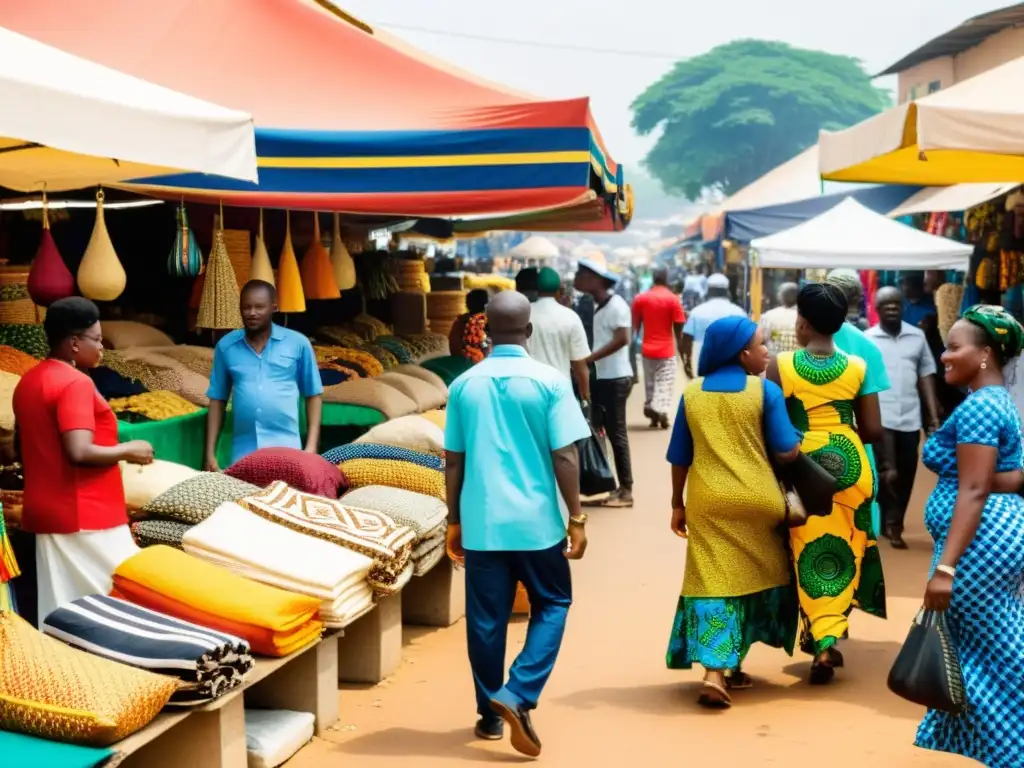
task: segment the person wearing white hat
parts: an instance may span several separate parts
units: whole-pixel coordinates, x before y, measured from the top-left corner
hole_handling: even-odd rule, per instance
[[[634,372],[630,354],[630,341],[633,322],[630,307],[622,297],[613,293],[612,289],[618,281],[618,276],[599,263],[586,259],[580,259],[575,279],[576,289],[593,297],[595,304],[593,327],[593,351],[586,361],[595,365],[596,377],[592,390],[593,400],[611,444],[618,483],[618,487],[603,504],[612,507],[633,507],[632,489],[633,482],[629,441],[626,419],[626,406],[634,381]]]
[[[681,354],[686,375],[691,380],[694,376],[694,363],[699,360],[700,350],[707,328],[718,319],[730,316],[746,316],[746,312],[740,307],[729,300],[729,280],[723,273],[717,273],[710,276],[707,281],[707,299],[690,312],[683,329]]]

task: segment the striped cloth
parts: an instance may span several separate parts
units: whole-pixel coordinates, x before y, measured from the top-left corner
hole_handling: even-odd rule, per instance
[[[410,462],[427,468],[441,470],[445,466],[443,458],[401,447],[372,443],[350,443],[332,449],[323,454],[323,458],[336,465],[354,459],[384,459]]]
[[[254,663],[248,643],[242,639],[170,617],[115,598],[93,594],[65,604],[47,616],[42,625],[43,632],[74,647],[111,660],[182,680],[169,705],[187,706],[205,703],[239,685]]]

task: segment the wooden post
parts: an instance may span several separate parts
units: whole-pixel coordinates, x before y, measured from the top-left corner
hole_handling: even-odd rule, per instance
[[[464,572],[456,570],[451,560],[446,557],[428,573],[421,577],[414,577],[402,591],[402,619],[404,624],[436,627],[450,627],[465,615],[465,585]]]
[[[257,683],[245,692],[246,705],[254,707],[309,712],[315,715],[315,734],[319,736],[339,720],[338,671],[338,644],[335,636],[326,636],[316,647],[298,656],[263,680]]]
[[[396,671],[401,661],[402,647],[402,595],[398,593],[380,600],[376,608],[346,628],[338,641],[338,681],[351,683],[378,683]]]

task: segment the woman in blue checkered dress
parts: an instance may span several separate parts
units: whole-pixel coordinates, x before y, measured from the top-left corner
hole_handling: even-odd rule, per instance
[[[975,306],[950,330],[942,359],[948,384],[969,388],[971,394],[927,442],[923,454],[924,464],[940,477],[927,505],[924,522],[935,541],[932,575],[925,594],[925,607],[946,612],[963,670],[968,708],[959,716],[930,710],[919,728],[916,743],[919,747],[966,756],[992,768],[1019,768],[1024,765],[1024,500],[1014,493],[1000,492],[1019,487],[1022,457],[1020,416],[1003,383],[1003,363],[1022,352],[1024,330],[1011,315],[999,307]]]

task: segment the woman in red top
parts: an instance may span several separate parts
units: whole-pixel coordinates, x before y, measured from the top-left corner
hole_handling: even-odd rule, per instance
[[[22,529],[34,534],[38,588],[38,622],[61,604],[90,594],[110,592],[113,569],[136,551],[129,529],[119,463],[149,464],[153,458],[152,446],[142,440],[119,444],[117,419],[84,370],[97,366],[102,358],[102,339],[98,308],[89,300],[75,296],[55,302],[48,310],[44,325],[51,350],[49,358],[24,375],[12,395],[25,479]]]

